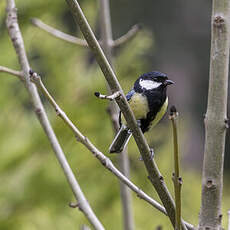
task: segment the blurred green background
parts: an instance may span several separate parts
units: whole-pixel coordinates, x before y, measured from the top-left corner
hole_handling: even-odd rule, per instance
[[[209,64],[211,1],[158,1],[118,0],[111,2],[111,13],[114,39],[122,35],[135,23],[141,23],[144,27],[132,41],[114,51],[115,70],[126,93],[140,74],[153,70],[159,70],[168,74],[170,79],[176,82],[169,90],[170,104],[175,104],[180,112],[180,137],[183,181],[182,194],[183,205],[182,210],[183,218],[197,226],[200,203],[201,174],[204,135],[203,116],[206,110]],[[74,200],[71,190],[32,109],[29,96],[21,82],[13,76],[1,73],[0,108],[0,229],[4,230],[62,229],[79,229],[84,224],[88,223],[82,213],[68,207],[68,203]],[[106,112],[107,102],[95,98],[94,91],[106,93],[105,80],[98,66],[89,50],[57,39],[30,24],[30,18],[37,17],[50,25],[60,29],[65,32],[82,37],[78,27],[74,23],[65,1],[45,1],[17,0],[17,5],[20,25],[31,67],[41,75],[46,86],[58,103],[80,130],[86,136],[117,165],[118,155],[107,155],[108,147],[114,137],[110,121]],[[119,181],[96,160],[74,137],[55,113],[42,95],[41,96],[52,125],[75,174],[91,206],[106,228],[113,230],[122,229],[122,215],[119,193]],[[171,176],[173,170],[172,151],[172,137],[170,123],[166,115],[162,122],[147,135],[147,139],[156,152],[155,159],[172,194],[173,188]],[[169,220],[163,215],[132,193],[135,222],[136,229],[155,229],[159,224],[165,229],[171,229]],[[0,65],[19,69],[17,58],[5,27],[5,1],[0,1]],[[144,165],[138,160],[139,156],[135,143],[132,139],[129,145],[129,154],[132,180],[146,192],[158,200],[157,196],[148,180]],[[227,136],[223,204],[223,225],[227,226],[227,210],[230,209],[229,182],[230,159],[229,154],[229,136]],[[98,18],[98,1],[81,0],[80,3],[90,23],[99,38],[100,37]]]

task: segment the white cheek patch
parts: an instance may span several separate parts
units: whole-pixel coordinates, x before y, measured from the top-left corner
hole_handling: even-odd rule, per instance
[[[150,80],[144,80],[140,79],[139,83],[141,87],[147,89],[147,90],[151,90],[156,88],[160,86],[162,84],[161,82],[157,82]]]

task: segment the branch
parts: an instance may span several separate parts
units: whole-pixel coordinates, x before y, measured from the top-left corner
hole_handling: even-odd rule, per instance
[[[126,43],[134,38],[140,30],[141,28],[141,26],[137,24],[137,25],[132,26],[132,28],[125,34],[119,38],[113,41],[112,44],[113,47],[118,47]]]
[[[151,154],[150,149],[143,134],[137,124],[136,120],[132,111],[131,110],[120,85],[114,72],[106,58],[87,21],[79,5],[77,0],[66,0],[70,8],[74,18],[76,22],[79,26],[89,46],[93,52],[98,63],[113,93],[117,91],[121,91],[121,96],[118,98],[116,100],[131,130],[140,152],[145,164],[147,170],[149,175],[148,177],[155,188],[163,204],[166,209],[171,222],[174,227],[175,225],[175,205],[170,193],[169,192],[155,163],[155,161],[150,159]]]
[[[213,0],[212,17],[212,25],[211,46],[210,63],[209,84],[208,101],[207,110],[205,118],[205,141],[204,156],[202,176],[202,189],[201,206],[199,218],[199,229],[221,229],[221,222],[222,216],[221,212],[222,200],[223,178],[223,168],[225,145],[227,109],[228,81],[229,63],[230,23],[229,24],[230,8],[230,0],[217,1],[219,0]]]
[[[176,212],[176,217],[175,230],[181,230],[181,190],[182,180],[179,173],[179,157],[178,142],[177,123],[178,113],[176,110],[175,106],[172,106],[170,109],[170,115],[169,119],[170,119],[172,123],[173,133],[174,151],[174,171],[172,179],[173,179],[174,185],[175,196]]]
[[[50,124],[43,106],[42,104],[35,85],[31,83],[29,76],[29,72],[30,68],[28,60],[26,54],[23,40],[18,23],[17,18],[17,11],[14,0],[7,0],[7,18],[6,23],[8,30],[9,35],[11,39],[18,57],[18,60],[21,66],[25,81],[23,81],[26,87],[31,98],[32,104],[35,112],[45,132],[59,162],[69,183],[80,208],[94,228],[98,230],[103,230],[104,228],[93,212],[84,195],[67,161],[60,145]]]
[[[20,80],[25,80],[23,78],[24,76],[22,72],[21,71],[17,71],[3,66],[0,66],[0,72],[3,72],[16,76],[20,78]]]
[[[167,215],[165,208],[162,206],[157,202],[146,194],[126,177],[113,165],[112,161],[96,148],[90,141],[87,137],[82,134],[68,117],[65,113],[59,106],[50,94],[44,85],[42,81],[40,76],[37,73],[30,71],[30,77],[32,82],[36,84],[36,85],[42,92],[49,102],[53,107],[57,114],[64,122],[73,133],[78,141],[84,145],[93,155],[95,157],[100,161],[102,165],[115,175],[118,179],[124,183],[132,190],[136,193],[138,197],[144,200],[157,209],[166,215]],[[185,222],[188,227],[188,229],[195,230],[195,228],[190,224],[186,222]]]
[[[96,97],[100,98],[101,99],[107,99],[111,101],[115,100],[117,97],[121,97],[119,96],[121,95],[119,91],[114,93],[113,94],[108,96],[109,95],[105,95],[98,93],[100,92],[96,92],[94,93]]]
[[[107,58],[107,59],[113,68],[113,46],[112,29],[110,11],[110,0],[100,0],[99,3],[100,24],[101,36],[101,44]],[[132,207],[132,199],[130,191],[124,183],[120,182],[120,190],[121,202],[123,213],[123,225],[125,230],[133,230],[135,229],[134,225],[134,221]],[[109,103],[108,110],[115,135],[118,131],[120,126],[118,120],[119,112],[118,107],[114,101]],[[129,161],[126,147],[121,153],[118,159],[120,169],[123,174],[129,179]],[[111,90],[107,83],[107,92],[111,95]]]
[[[31,20],[32,24],[43,30],[47,32],[53,36],[65,41],[81,46],[85,47],[89,47],[88,46],[87,42],[83,39],[81,39],[63,32],[52,27],[46,24],[39,19],[35,18],[32,18]]]

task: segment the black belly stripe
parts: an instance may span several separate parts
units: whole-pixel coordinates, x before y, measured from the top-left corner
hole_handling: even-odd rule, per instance
[[[156,92],[150,92],[146,94],[150,110],[150,111],[147,115],[146,119],[141,119],[141,129],[143,133],[147,132],[150,129],[152,121],[155,119],[157,114],[160,110],[164,103],[166,99],[166,92],[154,91]],[[162,94],[163,92],[163,96]]]

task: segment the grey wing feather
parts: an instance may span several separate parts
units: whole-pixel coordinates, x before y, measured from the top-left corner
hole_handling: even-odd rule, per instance
[[[120,129],[117,134],[112,143],[110,146],[109,151],[111,153],[120,153],[124,149],[128,142],[132,134],[129,128],[124,125],[122,125],[121,120],[121,113],[120,111],[119,117]],[[135,92],[133,88],[132,90],[127,93],[126,98],[129,101]]]
[[[129,101],[135,92],[134,89],[130,90],[126,95],[127,102],[128,101]],[[121,110],[119,113],[119,122],[120,128],[122,126],[121,119]]]
[[[135,92],[133,88],[132,90],[127,93],[126,98],[128,101],[129,101]]]
[[[112,153],[118,153],[122,152],[125,147],[127,144],[132,134],[129,128],[128,128],[124,125],[122,125],[116,136],[113,141],[109,148],[109,152]]]

